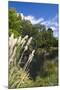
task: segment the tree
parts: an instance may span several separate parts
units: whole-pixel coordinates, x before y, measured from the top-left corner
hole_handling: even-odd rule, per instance
[[[9,9],[8,13],[9,15],[8,19],[9,17],[8,21],[9,19],[8,23],[9,21],[9,30],[13,30],[11,31],[16,32],[14,31],[18,32],[20,35],[22,27],[21,22],[21,18],[20,14],[18,15],[15,9]]]
[[[27,35],[31,36],[32,29],[32,25],[30,21],[28,20],[23,19],[22,22],[22,34],[23,36]]]

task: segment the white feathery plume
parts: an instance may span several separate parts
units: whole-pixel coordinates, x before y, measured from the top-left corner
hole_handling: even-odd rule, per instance
[[[13,61],[13,58],[16,52],[16,49],[14,48],[17,43],[17,38],[14,39],[14,34],[11,35],[11,37],[9,37],[9,62]],[[13,48],[14,48],[14,49]]]
[[[9,52],[11,57],[12,53],[13,53],[13,49],[17,43],[17,38],[13,39],[11,39],[11,46],[8,48],[10,48],[10,52]]]
[[[33,50],[31,54],[30,56],[29,54],[29,64],[31,62],[35,52],[35,50]]]
[[[17,41],[17,38],[14,39],[14,34],[12,34],[10,38],[9,36],[9,44],[10,48],[12,48],[16,45]]]
[[[29,39],[28,39],[28,35],[26,35],[23,39],[21,36],[19,38],[14,38],[14,34],[11,35],[11,37],[9,37],[9,55],[10,57],[9,57],[9,66],[12,61],[12,65],[16,65],[16,60],[18,59],[16,58],[17,55],[16,55],[17,54],[16,51],[18,49],[19,46],[20,48],[24,48],[23,52],[22,53],[19,61],[18,64],[20,64],[23,57],[23,56],[26,50],[28,50],[28,47],[30,44],[32,40],[32,37],[29,38]],[[31,63],[31,61],[33,60],[33,56],[34,56],[35,50],[33,50],[31,54],[29,55],[28,59],[25,65],[25,64],[23,70],[26,71],[26,68],[28,67],[29,64]],[[28,70],[27,70],[27,74],[26,75],[24,74],[21,80],[20,83],[24,83],[24,79],[26,76],[28,76],[29,73],[28,73]],[[12,85],[12,87],[16,84],[16,82]],[[28,41],[26,41],[28,39]],[[16,46],[17,43],[17,46]],[[22,77],[22,74],[21,74]],[[18,83],[19,81],[17,82]],[[26,42],[28,42],[26,43]],[[20,53],[18,52],[20,54]],[[25,44],[26,44],[26,45]],[[24,45],[25,45],[25,46]],[[18,56],[19,57],[19,56]],[[19,84],[18,85],[19,85]]]
[[[17,47],[15,47],[12,55],[11,56],[10,60],[9,58],[9,63],[13,62],[14,59],[16,54]]]
[[[28,39],[27,46],[30,45],[31,41],[32,41],[32,37],[31,37]]]
[[[28,41],[25,47],[24,46],[24,50],[20,58],[19,63],[20,64],[25,51],[29,50],[28,49],[28,45],[29,46],[32,40],[32,38],[31,36],[28,40]],[[23,39],[22,42],[26,41],[25,40],[26,38],[27,40],[28,36],[27,34]]]
[[[11,34],[11,36],[9,38],[9,46],[11,46],[13,41],[14,35],[15,34]]]
[[[13,39],[14,38],[14,34],[12,33],[10,38]]]
[[[9,59],[10,62],[13,61],[14,58],[16,54],[17,47],[15,46],[17,43],[18,47],[21,43],[21,47],[22,49],[24,47],[24,51],[23,52],[20,58],[19,62],[20,64],[25,51],[29,48],[28,47],[30,44],[32,40],[32,37],[29,38],[29,40],[28,38],[28,35],[26,35],[23,39],[21,36],[18,38],[14,38],[14,34],[12,34],[10,38],[9,36],[9,46],[10,46],[9,50],[9,54],[11,57]],[[33,50],[31,54],[30,54],[27,62],[25,66],[24,67],[26,68],[28,64],[32,61],[34,54],[35,50]],[[25,47],[23,46],[25,45],[27,38],[28,41]]]
[[[27,51],[28,47],[27,44],[24,49],[24,51]]]
[[[26,41],[25,39],[21,46],[21,48],[23,48],[26,42]]]
[[[15,38],[13,42],[13,46],[15,46],[17,43],[17,38]]]
[[[24,40],[28,39],[28,35],[26,35],[21,41],[21,45],[24,41]]]
[[[28,59],[24,67],[24,72],[26,69],[26,68],[31,62],[33,58],[35,51],[34,49],[31,54],[30,54]]]
[[[31,36],[28,40],[28,41],[24,49],[25,52],[28,48],[28,47],[30,44],[32,40],[32,38]]]
[[[11,34],[10,38],[9,36],[9,57],[10,57],[12,53],[13,43],[14,39],[12,38],[14,38],[14,34]]]
[[[12,55],[12,58],[14,58],[16,54],[17,47],[15,47]]]
[[[22,39],[21,35],[18,39],[17,44],[20,45]]]

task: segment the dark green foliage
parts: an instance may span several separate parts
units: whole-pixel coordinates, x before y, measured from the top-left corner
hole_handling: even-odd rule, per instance
[[[9,30],[9,35],[10,37],[12,33],[14,33],[14,37],[16,37],[20,36],[20,32],[19,34],[16,30],[10,29]]]
[[[26,20],[22,20],[22,34],[23,36],[27,35],[31,36],[32,29],[32,25],[30,21]]]

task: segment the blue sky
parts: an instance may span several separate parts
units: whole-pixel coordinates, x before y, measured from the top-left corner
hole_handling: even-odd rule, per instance
[[[23,17],[27,20],[30,20],[32,24],[35,24],[40,23],[46,25],[47,28],[50,27],[52,28],[54,32],[54,36],[58,37],[58,5],[56,4],[47,4],[37,3],[33,3],[21,2],[9,1],[8,6],[10,8],[15,8],[17,12],[17,13],[21,13],[22,17]]]

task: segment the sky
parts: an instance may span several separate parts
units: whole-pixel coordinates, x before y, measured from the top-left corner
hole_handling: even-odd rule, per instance
[[[45,25],[48,29],[49,27],[53,29],[53,33],[55,37],[58,37],[59,33],[59,29],[58,26],[59,28],[58,17],[58,4],[49,4],[37,3],[33,3],[23,2],[9,1],[8,4],[8,8],[12,8],[16,9],[16,12],[21,14],[22,18],[25,18],[26,20],[30,20],[32,24],[36,24],[39,23]]]

